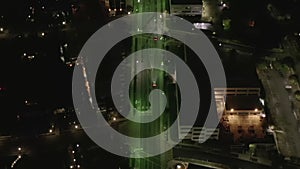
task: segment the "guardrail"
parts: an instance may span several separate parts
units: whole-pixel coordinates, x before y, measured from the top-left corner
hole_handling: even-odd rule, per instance
[[[218,140],[219,138],[219,130],[218,128],[216,129],[201,127],[192,127],[192,128],[189,126],[181,126],[180,129],[179,134],[179,138],[182,139],[186,139],[194,141],[205,140],[208,136],[211,140],[212,139]]]

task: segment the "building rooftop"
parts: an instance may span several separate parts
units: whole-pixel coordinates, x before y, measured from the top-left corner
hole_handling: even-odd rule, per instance
[[[233,96],[231,95],[226,97],[226,110],[232,110],[230,109],[239,110],[252,110],[256,109],[260,110],[263,109],[263,105],[261,103],[259,99],[259,96],[255,95],[241,95]]]

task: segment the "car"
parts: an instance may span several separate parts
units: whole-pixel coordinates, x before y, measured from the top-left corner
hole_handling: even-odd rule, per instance
[[[286,85],[285,88],[288,89],[292,89],[292,86],[290,85]]]

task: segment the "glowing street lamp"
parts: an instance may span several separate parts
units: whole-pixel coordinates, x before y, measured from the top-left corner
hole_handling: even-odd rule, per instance
[[[262,118],[265,118],[266,116],[266,114],[262,113],[260,114]]]
[[[181,164],[177,164],[175,169],[184,169],[184,166]]]

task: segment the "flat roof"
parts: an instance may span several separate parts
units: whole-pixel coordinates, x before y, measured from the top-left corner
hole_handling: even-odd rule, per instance
[[[263,109],[263,106],[259,100],[259,96],[255,95],[235,95],[237,96],[231,95],[226,97],[226,110],[234,109],[235,110],[252,110],[256,109],[260,110]]]

